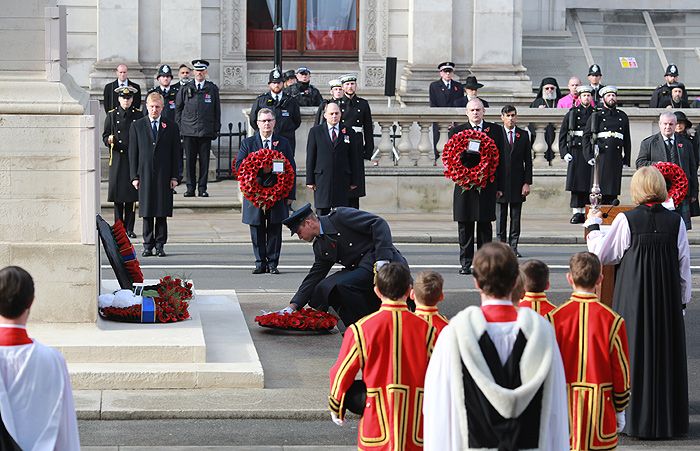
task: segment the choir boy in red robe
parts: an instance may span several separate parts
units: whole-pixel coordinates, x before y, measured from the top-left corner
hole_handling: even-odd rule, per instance
[[[556,307],[548,301],[545,291],[550,288],[549,277],[549,268],[545,263],[539,260],[532,259],[523,263],[520,267],[526,292],[524,298],[519,302],[519,307],[527,307],[532,309],[543,316],[556,308]]]
[[[427,321],[431,325],[436,328],[438,336],[443,328],[448,324],[447,318],[440,314],[436,305],[444,299],[443,288],[444,279],[438,272],[432,271],[426,271],[418,274],[413,285],[412,297],[416,304],[415,314]]]

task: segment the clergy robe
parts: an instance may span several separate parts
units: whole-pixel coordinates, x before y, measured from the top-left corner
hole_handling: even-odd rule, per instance
[[[330,389],[329,404],[330,410],[342,419],[344,415],[345,394],[353,382],[358,371],[362,369],[362,377],[367,387],[367,397],[364,412],[358,427],[358,450],[421,450],[423,445],[422,418],[423,384],[428,361],[434,345],[436,330],[425,321],[409,311],[406,302],[384,300],[379,311],[365,317],[350,326],[346,331],[338,358],[330,371]]]
[[[546,315],[557,307],[549,302],[545,293],[543,292],[526,292],[524,297],[519,301],[519,307],[523,307],[530,308],[542,316],[546,316]]]
[[[449,322],[447,318],[440,314],[436,306],[427,306],[417,305],[415,310],[415,314],[427,321],[430,325],[436,328],[436,333],[439,337],[439,333],[446,327]]]
[[[615,448],[618,443],[616,413],[624,411],[629,401],[630,379],[627,337],[624,319],[608,307],[600,302],[594,293],[574,292],[569,300],[547,316],[553,325],[564,365],[569,403],[570,445],[572,450],[597,450]]]
[[[469,307],[454,317],[440,335],[426,373],[424,409],[425,450],[432,450],[514,449],[567,450],[569,433],[564,373],[561,358],[552,327],[545,319],[530,309],[515,309],[509,301],[485,301],[482,307]]]
[[[689,421],[687,361],[683,309],[691,297],[690,254],[686,230],[679,215],[666,209],[659,204],[642,205],[616,216],[609,230],[605,234],[598,230],[591,230],[587,237],[588,250],[598,255],[603,264],[618,264],[613,297],[613,309],[625,319],[628,335],[632,386],[624,433],[639,438],[669,438],[688,434]]]
[[[21,449],[27,451],[50,451],[54,450],[69,451],[80,449],[77,421],[74,407],[70,380],[64,359],[58,351],[29,339],[23,326],[0,326],[0,416],[7,432]]]

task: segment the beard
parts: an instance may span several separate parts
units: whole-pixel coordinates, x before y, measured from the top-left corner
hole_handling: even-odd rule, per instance
[[[611,109],[617,108],[616,107],[617,102],[616,99],[612,99],[610,100],[605,100],[604,102],[605,106]]]
[[[546,100],[556,100],[556,91],[545,91],[543,94],[543,98]]]

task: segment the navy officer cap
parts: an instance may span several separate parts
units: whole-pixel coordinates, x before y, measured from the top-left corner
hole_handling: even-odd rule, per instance
[[[296,210],[287,218],[281,222],[290,229],[292,235],[296,234],[298,228],[304,220],[310,216],[312,213],[311,203],[307,203],[307,204]]]
[[[439,71],[448,70],[454,71],[455,67],[455,65],[453,62],[447,61],[448,62],[443,62],[438,65],[438,67]]]
[[[203,59],[199,59],[191,61],[191,62],[193,66],[194,70],[199,71],[207,70],[210,64],[209,62]]]
[[[117,93],[119,97],[127,98],[131,98],[137,91],[138,93],[137,89],[131,86],[122,86],[124,87],[119,87],[115,89],[115,93]]]

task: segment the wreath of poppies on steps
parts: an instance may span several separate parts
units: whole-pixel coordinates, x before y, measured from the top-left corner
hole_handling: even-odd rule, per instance
[[[485,132],[470,129],[459,132],[450,137],[445,146],[441,157],[445,168],[444,175],[466,190],[475,188],[479,190],[485,188],[487,184],[495,180],[495,174],[499,161],[499,151],[494,141],[485,133],[490,130],[486,127]],[[478,164],[472,167],[465,167],[462,161],[462,155],[468,148],[470,141],[479,141],[479,147],[480,159]]]
[[[332,329],[337,323],[337,318],[329,313],[312,309],[301,309],[291,313],[282,314],[273,312],[255,317],[255,321],[261,326],[275,329],[308,331],[319,331]]]
[[[673,163],[667,162],[658,162],[653,165],[660,171],[664,178],[670,185],[668,189],[668,194],[669,198],[673,199],[674,205],[677,208],[685,198],[687,196],[688,188],[688,179],[681,167]]]
[[[266,210],[270,209],[277,202],[287,197],[293,188],[295,181],[295,171],[288,159],[279,151],[272,149],[261,149],[251,153],[245,158],[239,167],[237,174],[237,179],[239,182],[239,187],[245,198],[259,208]],[[271,168],[274,160],[283,160],[283,172],[277,174],[277,180],[275,184],[270,186],[264,186],[260,184],[258,180],[260,172],[263,168]]]

